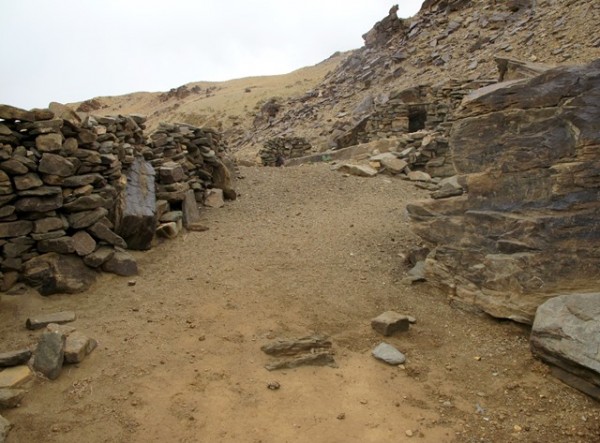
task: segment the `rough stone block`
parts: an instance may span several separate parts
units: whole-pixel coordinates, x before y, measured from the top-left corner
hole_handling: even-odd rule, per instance
[[[113,256],[102,265],[102,269],[106,272],[113,273],[122,276],[128,276],[137,275],[138,271],[137,263],[133,257],[129,254],[125,252],[116,251]]]
[[[13,351],[8,352],[0,353],[0,367],[9,367],[24,364],[31,358],[32,352],[28,349],[23,349],[19,350]]]
[[[371,327],[377,332],[385,336],[389,336],[397,332],[407,331],[410,325],[408,316],[397,313],[393,311],[386,311],[371,321]]]
[[[26,391],[21,389],[0,388],[0,409],[14,408],[18,407],[25,395]]]
[[[136,158],[130,168],[127,175],[127,184],[123,202],[119,205],[122,209],[119,219],[117,220],[116,233],[124,239],[127,249],[146,250],[151,248],[152,242],[157,225],[156,201],[155,178],[155,172],[150,163],[140,158]]]
[[[44,332],[40,338],[35,353],[33,364],[33,369],[36,371],[41,373],[48,378],[53,380],[59,377],[64,361],[65,335],[54,332]]]
[[[29,367],[25,365],[20,366],[16,366],[5,369],[0,372],[0,388],[15,388],[21,386],[33,378],[33,374]]]
[[[93,268],[97,268],[107,261],[111,259],[115,252],[113,248],[107,247],[101,247],[95,251],[84,257],[83,262],[88,266]]]
[[[64,355],[66,363],[78,363],[84,360],[87,355],[93,351],[97,345],[96,341],[79,332],[72,332],[67,336],[66,341]]]
[[[223,190],[215,188],[207,190],[206,195],[204,202],[204,205],[213,208],[220,208],[224,206],[224,199]]]

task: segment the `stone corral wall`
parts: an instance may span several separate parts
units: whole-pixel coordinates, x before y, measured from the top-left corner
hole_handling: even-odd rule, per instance
[[[145,118],[141,116],[98,117],[88,116],[83,118],[64,105],[52,103],[49,109],[27,111],[0,104],[0,245],[2,249],[0,290],[7,291],[20,280],[38,288],[42,293],[75,292],[86,289],[94,279],[96,268],[126,276],[137,273],[137,265],[125,248],[146,249],[150,247],[159,216],[171,210],[171,205],[180,205],[192,189],[195,193],[196,200],[202,201],[203,191],[212,186],[219,186],[229,190],[229,196],[234,197],[229,174],[220,159],[223,148],[217,133],[184,125],[171,125],[160,128],[149,144],[144,133]],[[135,221],[141,208],[146,215],[146,242],[140,245],[134,238],[124,238],[121,234],[128,231],[123,215],[132,215]],[[135,190],[145,197],[145,208],[129,207],[139,201],[127,199],[125,191]],[[159,198],[155,199],[155,177]]]
[[[448,159],[448,138],[455,112],[464,97],[475,90],[493,83],[493,81],[464,81],[452,80],[438,86],[423,85],[405,90],[392,92],[385,102],[374,106],[374,110],[350,128],[340,132],[335,138],[335,147],[340,149],[384,138],[398,138],[407,142],[398,147],[405,151],[398,155],[414,169],[423,169],[433,176],[442,177],[455,175],[454,167]]]
[[[407,208],[417,233],[436,247],[425,262],[428,279],[446,288],[455,302],[474,307],[495,316],[530,323],[538,306],[548,298],[564,293],[598,291],[598,272],[600,268],[600,110],[600,60],[586,66],[555,69],[529,80],[518,80],[490,86],[470,95],[456,115],[449,139],[453,164],[467,193],[461,196],[443,200],[433,200],[411,205]]]
[[[306,139],[298,137],[275,137],[275,138],[268,139],[259,153],[263,165],[268,166],[282,166],[285,162],[287,160],[304,156],[310,153],[312,147]]]

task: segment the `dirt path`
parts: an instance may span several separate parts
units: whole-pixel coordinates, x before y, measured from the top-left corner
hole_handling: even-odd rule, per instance
[[[78,367],[67,367],[57,381],[36,380],[20,408],[2,412],[14,425],[7,442],[399,442],[416,440],[430,442],[587,442],[600,440],[599,405],[552,378],[529,354],[526,327],[479,317],[449,308],[444,297],[426,284],[408,287],[400,281],[407,268],[400,255],[418,242],[408,229],[403,209],[405,202],[425,195],[408,183],[382,176],[371,179],[348,177],[329,171],[327,164],[294,168],[244,168],[239,187],[241,198],[219,210],[205,210],[203,222],[211,228],[205,233],[188,233],[137,256],[141,271],[135,286],[128,286],[128,279],[104,275],[88,294],[44,298],[32,292],[17,297],[1,296],[0,315],[2,349],[34,344],[39,333],[25,331],[24,320],[34,313],[74,309],[79,316],[74,326],[100,341],[98,349]],[[331,335],[339,368],[310,367],[270,372],[263,368],[269,360],[259,347],[275,338],[301,337],[315,332]],[[408,356],[405,368],[390,367],[371,358],[370,349],[382,340],[370,327],[370,319],[388,309],[409,313],[418,319],[408,332],[388,339]],[[274,380],[282,386],[277,391],[266,388]]]

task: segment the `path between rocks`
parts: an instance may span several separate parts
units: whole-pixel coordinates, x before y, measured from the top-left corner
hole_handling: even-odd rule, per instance
[[[132,287],[126,278],[104,275],[87,294],[42,297],[32,292],[17,297],[3,295],[0,304],[0,329],[3,349],[19,348],[36,342],[39,332],[25,330],[25,319],[35,313],[76,310],[78,318],[72,325],[98,340],[100,346],[80,365],[66,367],[57,381],[36,380],[19,408],[1,412],[15,425],[6,442],[294,442],[393,442],[416,440],[431,442],[592,441],[600,436],[598,404],[549,376],[547,368],[532,358],[528,348],[528,328],[458,311],[448,306],[445,296],[426,284],[408,286],[401,282],[407,267],[401,255],[419,242],[409,229],[403,207],[407,201],[427,196],[409,183],[381,175],[374,178],[345,177],[322,164],[292,168],[241,168],[245,178],[237,183],[241,198],[220,209],[204,210],[202,217],[210,231],[186,233],[147,252],[135,254],[141,271]],[[330,335],[338,367],[307,367],[269,372],[263,367],[271,360],[259,347],[276,338],[298,338],[315,333]],[[415,316],[417,321],[409,330],[385,339],[407,355],[405,366],[390,367],[370,356],[373,347],[385,340],[370,328],[370,319],[389,309]]]

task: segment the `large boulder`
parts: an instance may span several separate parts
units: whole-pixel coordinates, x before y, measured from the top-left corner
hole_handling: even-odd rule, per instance
[[[587,294],[572,294],[559,296],[547,301],[538,307],[532,329],[530,343],[533,354],[552,366],[554,375],[566,383],[584,392],[600,401],[600,356],[598,352],[600,345],[600,293],[589,293]]]
[[[457,114],[450,134],[450,147],[455,169],[465,184],[467,194],[447,199],[425,201],[407,206],[415,231],[436,247],[426,260],[426,275],[429,280],[445,288],[457,304],[482,310],[494,316],[531,323],[538,306],[550,297],[571,291],[592,292],[599,290],[600,282],[594,276],[600,268],[600,198],[600,132],[597,127],[600,117],[600,59],[588,65],[553,69],[531,79],[522,79],[490,86],[467,96]]]

